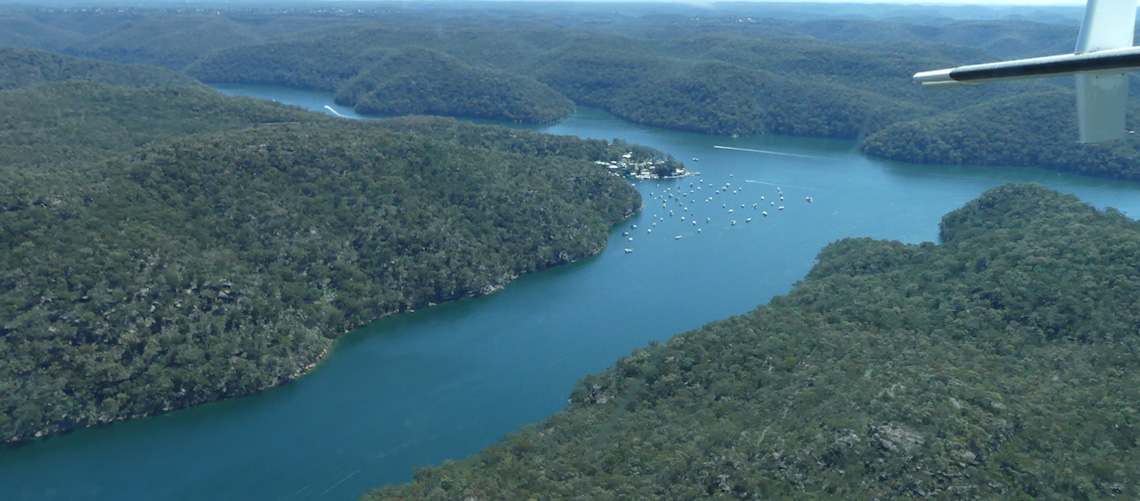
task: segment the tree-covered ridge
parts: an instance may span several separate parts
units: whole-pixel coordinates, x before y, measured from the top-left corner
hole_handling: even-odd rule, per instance
[[[194,133],[246,128],[257,125],[290,122],[333,122],[337,120],[294,107],[248,98],[228,97],[202,86],[188,87],[182,86],[130,88],[76,81],[39,84],[0,92],[0,211],[50,202],[100,188],[107,169],[114,170],[118,165],[111,158],[124,158],[137,147],[158,140]]]
[[[738,4],[711,9],[680,7],[616,18],[573,9],[553,17],[536,5],[521,5],[511,9],[360,9],[318,8],[203,10],[188,12],[136,9],[83,13],[63,9],[32,12],[15,7],[0,10],[0,19],[21,19],[49,30],[63,30],[76,40],[62,50],[71,53],[180,68],[205,81],[271,84],[338,92],[341,100],[366,111],[390,113],[435,113],[540,122],[554,120],[569,108],[566,98],[577,104],[599,107],[640,123],[717,135],[774,133],[857,139],[888,126],[1034,90],[1056,89],[1055,82],[1039,82],[925,93],[909,79],[919,69],[1049,53],[1071,46],[1077,27],[1020,20],[954,20],[912,10],[912,16],[881,19],[806,19],[804,14],[789,15],[780,8]],[[56,47],[50,40],[27,41],[29,34],[0,24],[0,40]],[[396,64],[409,49],[429,65]]]
[[[354,30],[351,34],[335,33],[269,41],[261,44],[245,45],[207,53],[183,69],[188,74],[206,82],[225,82],[274,85],[335,92],[340,84],[350,79],[367,65],[383,59],[387,53],[383,46],[370,41],[389,30]]]
[[[827,5],[827,17],[821,18],[818,5],[740,3],[711,5],[646,3],[622,5],[622,16],[573,3],[501,5],[487,2],[467,4],[460,8],[438,5],[421,9],[397,4],[338,6],[296,4],[284,7],[191,8],[131,7],[81,9],[15,5],[0,6],[0,44],[54,50],[82,51],[93,45],[107,46],[109,41],[132,41],[131,30],[150,46],[181,37],[179,51],[209,52],[223,41],[257,37],[265,40],[319,30],[342,31],[347,26],[440,24],[458,29],[473,28],[498,30],[568,28],[580,31],[656,39],[704,33],[728,33],[755,38],[808,36],[833,42],[854,43],[930,42],[980,48],[1003,56],[1022,57],[1059,53],[1072,48],[1082,10],[1070,7],[1067,17],[1042,8],[988,9],[978,6],[933,8],[926,6]],[[181,33],[202,30],[202,25],[213,26],[212,38],[186,37]],[[162,24],[174,14],[189,20],[182,25]],[[156,58],[164,57],[158,51],[148,54]],[[158,59],[144,62],[157,65]]]
[[[545,86],[535,87],[534,79],[580,105],[600,107],[632,121],[681,130],[715,134],[757,134],[770,132],[823,137],[856,138],[885,126],[1008,95],[1020,89],[1057,88],[1049,83],[1027,83],[1011,87],[991,86],[944,93],[925,93],[909,80],[915,68],[949,66],[965,57],[994,58],[975,49],[909,41],[890,43],[836,43],[803,36],[760,37],[732,30],[684,32],[648,39],[559,28],[494,30],[469,26],[441,33],[438,24],[426,27],[414,23],[404,26],[382,26],[281,38],[265,43],[238,46],[205,55],[185,69],[203,81],[285,85],[336,91],[339,102],[357,105],[359,111],[484,116],[488,106],[512,106],[509,94],[484,85],[455,86],[453,82],[509,82],[536,98],[531,103],[553,103],[563,98],[550,94]],[[476,72],[490,72],[491,78],[469,76]],[[561,109],[561,105],[543,104],[543,108]]]
[[[363,103],[361,84],[384,81],[385,98],[374,101],[388,108],[373,110],[397,113],[430,109],[445,111],[448,115],[475,114],[480,111],[477,96],[492,103],[503,102],[484,89],[444,90],[443,95],[463,95],[454,109],[433,104],[440,93],[424,82],[430,65],[422,69],[415,60],[394,68],[389,51],[414,50],[418,60],[431,61],[424,48],[444,52],[476,68],[496,68],[496,75],[528,75],[581,105],[601,107],[631,120],[681,130],[718,134],[794,133],[827,137],[855,137],[868,127],[936,112],[914,97],[881,91],[890,88],[884,81],[882,64],[873,61],[890,61],[891,67],[905,66],[896,60],[909,61],[911,65],[928,64],[926,57],[898,55],[877,48],[841,48],[805,38],[759,40],[707,35],[664,42],[639,40],[612,35],[567,34],[566,30],[519,30],[494,35],[469,29],[445,37],[415,27],[381,30],[367,29],[355,32],[237,47],[203,57],[186,70],[205,81],[234,81],[336,90],[341,103]],[[833,70],[826,61],[849,56],[866,62],[850,71],[850,79],[822,76]],[[777,63],[777,56],[750,56],[749,54],[811,53],[810,58],[824,58],[817,64],[809,67]],[[431,72],[449,78],[438,77],[426,81],[446,86],[451,74],[463,74],[452,69]],[[536,43],[534,38],[547,37],[545,46]],[[341,54],[343,57],[325,57],[324,54]],[[906,78],[891,78],[895,85]]]
[[[112,159],[97,189],[28,205],[5,205],[0,214],[0,377],[0,436],[10,441],[242,395],[298,376],[318,359],[333,337],[385,315],[497,289],[519,274],[592,255],[602,249],[610,226],[640,208],[640,198],[626,183],[587,162],[552,156],[540,158],[467,147],[363,124],[280,124],[179,138],[145,145],[127,161]]]
[[[507,10],[389,9],[373,10],[224,10],[183,14],[135,8],[89,20],[74,12],[6,12],[82,37],[65,50],[114,60],[142,61],[179,68],[205,81],[282,85],[336,92],[340,102],[355,105],[358,111],[387,114],[429,113],[528,122],[559,120],[575,104],[598,107],[639,123],[702,133],[743,135],[769,133],[859,139],[888,127],[980,104],[991,104],[1023,92],[1057,90],[1058,82],[1025,82],[928,93],[911,82],[910,75],[920,69],[1040,54],[1072,42],[1076,27],[1023,21],[957,21],[927,17],[880,19],[785,19],[769,8],[735,5],[694,17],[677,12],[613,18],[575,10],[553,18],[534,5]],[[755,12],[767,12],[774,18],[752,18]]]
[[[1046,93],[1033,93],[982,103],[962,109],[938,114],[921,119],[893,124],[869,136],[863,144],[863,151],[872,156],[914,163],[1030,166],[1108,178],[1140,180],[1140,140],[1129,134],[1125,140],[1091,144],[1078,144],[1077,117],[1074,92],[1059,90]],[[1140,107],[1131,105],[1128,119],[1135,124],[1140,114]]]
[[[120,86],[137,87],[171,85],[202,85],[197,80],[175,71],[143,65],[130,65],[61,55],[39,50],[0,47],[0,89],[8,89],[46,82],[73,80],[80,80]]]
[[[559,121],[574,112],[574,103],[549,87],[528,77],[510,74],[497,69],[473,67],[452,56],[429,49],[411,48],[397,51],[380,61],[366,67],[342,85],[335,96],[337,103],[354,106],[358,113],[380,115],[405,115],[422,114],[460,116],[526,123],[547,123]]]
[[[72,162],[85,159],[104,151],[126,151],[155,140],[193,133],[240,128],[263,124],[289,122],[334,122],[332,118],[306,111],[300,108],[256,99],[226,96],[203,86],[172,86],[131,88],[78,81],[39,84],[0,92],[0,162],[6,167],[36,163],[51,169],[49,162]]]
[[[259,42],[262,38],[251,29],[227,17],[186,13],[181,15],[150,16],[125,20],[105,31],[86,38],[81,42],[67,47],[64,52],[73,55],[127,63],[140,63],[179,70],[205,53],[233,46]]]
[[[1008,185],[993,189],[942,219],[943,245],[845,239],[823,249],[816,267],[791,292],[746,315],[711,324],[620,359],[612,369],[583,379],[574,389],[567,409],[469,458],[417,472],[415,482],[374,490],[364,499],[525,499],[529,498],[686,499],[714,496],[741,498],[891,498],[895,497],[1080,499],[1136,496],[1139,487],[1140,391],[1140,340],[1137,336],[1140,294],[1140,225],[1112,210],[1103,212],[1037,185]]]

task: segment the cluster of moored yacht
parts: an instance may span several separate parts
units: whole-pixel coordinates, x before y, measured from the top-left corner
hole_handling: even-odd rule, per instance
[[[781,187],[776,186],[776,196],[771,200],[762,195],[757,198],[743,199],[744,186],[733,186],[730,181],[718,186],[706,183],[701,178],[689,183],[687,188],[681,183],[673,187],[666,187],[662,192],[654,191],[649,194],[650,199],[646,206],[660,201],[663,215],[653,214],[652,227],[646,229],[646,234],[651,234],[658,223],[664,223],[666,217],[676,219],[683,223],[689,223],[696,228],[696,233],[700,234],[703,229],[700,225],[700,218],[697,214],[699,208],[704,215],[706,208],[713,204],[714,200],[722,202],[717,217],[727,215],[730,226],[737,226],[737,210],[746,213],[750,205],[754,215],[758,210],[759,217],[769,217],[768,208],[777,211],[785,211],[785,197]],[[622,232],[631,243],[634,239],[630,232],[637,229],[637,225],[631,225],[631,231]],[[702,221],[707,225],[713,221],[713,216],[705,216]],[[749,216],[742,218],[745,223],[751,223],[754,217]],[[808,204],[815,201],[810,195],[804,198]],[[684,234],[678,234],[674,237],[677,241],[683,238]],[[625,248],[626,253],[634,252],[632,248]]]

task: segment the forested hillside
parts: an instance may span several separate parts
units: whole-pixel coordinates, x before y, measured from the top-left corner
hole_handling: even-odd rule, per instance
[[[469,458],[418,471],[414,482],[372,491],[365,499],[466,499],[588,498],[592,499],[797,498],[892,498],[897,497],[1086,499],[1137,496],[1140,380],[1137,303],[1140,299],[1140,225],[1112,210],[1103,212],[1037,185],[1008,185],[993,189],[942,219],[942,245],[846,239],[825,247],[807,278],[784,295],[748,314],[711,324],[624,357],[609,370],[580,380],[565,410]]]
[[[335,97],[337,103],[355,106],[356,112],[375,115],[445,115],[528,123],[547,123],[559,121],[574,111],[574,103],[545,85],[525,76],[508,74],[499,70],[473,67],[452,56],[430,49],[412,48],[397,51],[380,61],[367,66],[341,86]]]
[[[1059,90],[1045,93],[1031,93],[982,103],[916,120],[893,124],[868,137],[863,145],[863,151],[872,156],[913,163],[1029,166],[1117,179],[1140,180],[1140,139],[1130,134],[1125,139],[1104,143],[1082,144],[1077,142],[1076,99],[1074,92]],[[1129,128],[1140,122],[1140,106],[1132,104],[1128,112]]]
[[[155,140],[193,133],[243,128],[255,125],[290,122],[335,122],[331,118],[305,111],[297,107],[280,105],[250,98],[231,98],[204,87],[171,86],[135,88],[72,81],[39,84],[0,92],[3,121],[0,126],[0,170],[8,173],[0,183],[9,183],[13,189],[30,189],[40,183],[28,180],[17,182],[11,177],[25,175],[36,179],[45,172],[67,170],[79,173],[89,173],[96,168],[89,161],[102,159],[109,153],[126,152]],[[56,184],[57,180],[47,179],[46,185]]]
[[[370,115],[433,114],[535,123],[558,121],[578,106],[598,107],[635,122],[680,130],[723,135],[783,134],[863,140],[868,155],[913,162],[1030,165],[1101,176],[1131,178],[1132,146],[1091,149],[1077,144],[1074,134],[1049,134],[1051,141],[1033,141],[1045,121],[1057,125],[1049,131],[1068,130],[1076,125],[1070,104],[1054,98],[1017,112],[1024,96],[1072,88],[1068,79],[1008,83],[938,91],[924,90],[909,80],[915,71],[979,62],[1064,52],[1074,45],[1078,25],[1056,11],[1041,19],[1061,22],[1053,24],[990,12],[978,19],[953,19],[954,9],[893,8],[868,10],[881,18],[820,18],[788,6],[747,5],[630,7],[624,16],[612,16],[567,5],[485,10],[474,4],[465,9],[399,7],[196,10],[181,12],[147,9],[89,12],[64,9],[31,10],[15,7],[0,9],[0,42],[46,48],[122,62],[143,62],[181,70],[204,81],[278,85],[333,92],[338,102]],[[19,20],[71,41],[63,45],[15,26]]]
[[[666,154],[624,143],[562,138],[423,117],[354,125],[296,108],[219,95],[168,69],[87,60],[23,49],[4,49],[0,71],[0,242],[0,438],[13,441],[248,393],[302,374],[338,334],[388,314],[496,289],[520,274],[597,253],[610,226],[641,206],[630,186],[589,163],[630,152],[680,165]],[[1127,376],[1132,297],[1135,225],[1034,187],[994,191],[946,219],[944,246],[847,241],[828,247],[814,273],[786,299],[622,360],[613,371],[585,380],[568,411],[474,459],[423,475],[419,484],[379,493],[499,496],[566,495],[675,498],[715,492],[885,496],[901,494],[1087,496],[1133,492],[1131,406],[1136,386]],[[445,114],[530,122],[558,121],[578,105],[599,107],[640,123],[711,134],[782,134],[862,139],[869,154],[916,162],[1032,165],[1116,178],[1136,178],[1134,140],[1095,146],[1077,146],[1069,84],[1049,81],[927,92],[909,82],[916,70],[1022,55],[1076,27],[1009,21],[756,19],[723,12],[704,17],[685,12],[632,16],[385,9],[189,9],[62,9],[0,7],[0,39],[4,44],[165,66],[208,81],[259,83],[325,90],[365,112]],[[1075,402],[1093,409],[1092,432],[1078,431],[1073,417],[1048,414]]]
[[[71,57],[39,50],[21,49],[9,47],[0,47],[0,90],[20,87],[37,83],[72,80],[78,80],[130,87],[170,85],[202,85],[198,80],[174,71],[145,65],[129,65],[84,58]]]
[[[659,151],[619,142],[586,141],[433,118],[410,118],[388,123],[353,123],[274,103],[226,96],[199,86],[122,87],[81,81],[38,83],[0,92],[0,371],[0,438],[14,441],[240,395],[294,378],[316,362],[334,337],[384,315],[494,290],[520,274],[592,255],[602,248],[610,226],[640,208],[640,198],[627,184],[592,163],[632,152],[639,158],[670,159]],[[79,65],[69,79],[100,78],[107,63]]]
[[[177,15],[151,15],[123,22],[104,32],[97,34],[67,48],[66,53],[78,56],[89,57],[127,63],[139,63],[176,69],[181,69],[205,53],[222,48],[258,42],[262,39],[249,28],[227,17],[184,12]]]
[[[730,33],[702,33],[648,41],[609,34],[587,34],[564,29],[488,31],[484,28],[462,28],[439,36],[438,31],[413,25],[396,28],[370,28],[232,48],[206,55],[185,69],[190,74],[205,81],[283,85],[336,91],[338,102],[356,106],[358,112],[405,113],[428,112],[516,120],[541,121],[561,113],[569,103],[599,107],[636,122],[701,133],[750,135],[770,132],[823,137],[854,138],[887,125],[1010,93],[1008,89],[988,87],[927,96],[910,84],[908,68],[951,64],[948,56],[960,56],[961,49],[930,45],[836,44],[805,37],[759,38]],[[1040,88],[1048,84],[1026,83],[1022,88]],[[983,51],[966,51],[985,59]],[[448,84],[456,81],[466,82],[465,87]],[[471,77],[479,70],[488,76]]]
[[[332,338],[387,314],[493,290],[519,274],[595,254],[603,245],[610,226],[639,208],[640,200],[629,186],[592,164],[555,157],[536,158],[477,149],[367,127],[311,124],[270,126],[183,138],[143,147],[129,161],[114,166],[98,189],[77,196],[30,204],[8,203],[0,216],[0,291],[1,345],[0,429],[8,441],[240,395],[293,378],[317,360]]]
[[[338,103],[355,105],[360,113],[428,112],[515,120],[519,113],[496,110],[488,113],[477,97],[495,95],[487,89],[447,90],[452,77],[472,70],[432,63],[444,52],[474,68],[493,68],[500,74],[541,82],[579,105],[599,107],[636,122],[703,133],[749,135],[766,133],[856,139],[890,126],[1027,93],[1055,90],[1069,82],[1038,81],[929,92],[909,82],[914,71],[1049,50],[1034,45],[1073,28],[1024,22],[962,22],[937,27],[893,21],[815,20],[740,23],[738,18],[713,18],[694,25],[691,19],[666,18],[656,22],[672,21],[669,31],[647,19],[630,20],[626,32],[612,29],[528,28],[497,29],[463,26],[444,32],[412,22],[402,25],[313,34],[236,47],[205,55],[185,69],[202,80],[298,86],[337,92]],[[392,51],[417,53],[397,71],[391,68]],[[429,77],[422,66],[446,68]],[[365,99],[369,89],[383,89],[374,99]],[[504,95],[483,102],[505,103]],[[529,111],[530,118],[552,116]],[[1062,123],[1075,123],[1075,117],[1065,116]],[[454,100],[436,99],[435,95],[454,96]],[[645,29],[642,38],[627,35]]]
[[[1042,40],[1052,40],[1072,27],[1023,22],[959,21],[947,24],[918,20],[824,20],[746,19],[725,10],[704,18],[678,14],[621,18],[578,12],[553,19],[530,11],[424,11],[395,9],[335,15],[331,12],[218,12],[219,16],[188,15],[183,24],[171,24],[172,13],[136,10],[78,21],[75,12],[37,15],[35,21],[83,30],[86,39],[65,51],[120,61],[143,62],[179,68],[204,81],[271,84],[336,92],[339,101],[366,113],[433,113],[536,122],[556,120],[574,104],[599,107],[640,123],[713,134],[778,133],[855,139],[888,125],[1010,95],[1024,89],[1054,88],[1050,83],[1023,84],[1010,88],[995,86],[940,93],[923,92],[909,82],[909,75],[919,68],[987,60],[1037,50]]]

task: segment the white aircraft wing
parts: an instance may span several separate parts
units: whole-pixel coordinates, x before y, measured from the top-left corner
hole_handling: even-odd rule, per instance
[[[1076,75],[1077,103],[1081,142],[1096,142],[1118,139],[1124,135],[1128,83],[1126,72],[1140,69],[1140,47],[1133,47],[1137,0],[1089,0],[1074,53],[1070,54],[966,66],[918,73],[914,75],[914,80],[926,87],[943,87],[975,84],[996,81],[1054,76]]]
[[[1077,104],[1081,142],[1098,142],[1120,138],[1124,134],[1128,84],[1126,71],[1118,69],[1094,72],[1083,72],[1076,75]],[[1136,0],[1089,0],[1075,50],[1076,53],[1087,53],[1133,46],[1136,12]]]

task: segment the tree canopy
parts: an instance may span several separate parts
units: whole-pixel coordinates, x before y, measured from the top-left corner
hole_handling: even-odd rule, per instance
[[[226,96],[200,87],[124,88],[86,82],[55,82],[0,91],[0,157],[4,174],[0,185],[0,439],[14,441],[241,395],[294,378],[315,364],[334,337],[385,315],[495,290],[518,275],[600,252],[611,226],[640,208],[640,197],[629,185],[592,162],[609,159],[618,151],[663,158],[656,150],[603,141],[587,141],[430,118],[412,118],[392,123],[349,122],[274,103]]]
[[[846,239],[825,247],[812,271],[793,291],[749,312],[632,352],[606,371],[581,379],[564,411],[510,435],[475,456],[418,471],[413,482],[374,490],[363,499],[524,499],[528,498],[687,499],[716,496],[739,498],[883,498],[904,497],[1085,499],[1135,495],[1138,491],[1140,422],[1135,403],[1140,396],[1136,302],[1140,300],[1140,224],[1111,209],[1103,212],[1037,185],[1009,185],[995,188],[942,219],[942,245]]]
[[[722,135],[784,134],[860,140],[867,155],[908,162],[1035,166],[1099,176],[1133,179],[1136,160],[1131,141],[1096,148],[1077,144],[1072,100],[1058,97],[1073,85],[1066,79],[1007,83],[931,92],[909,81],[916,70],[1063,52],[1075,43],[1076,25],[1041,8],[1024,19],[954,19],[952,9],[922,11],[901,7],[860,19],[822,18],[783,6],[735,5],[710,11],[690,6],[627,8],[626,16],[610,16],[569,6],[519,5],[510,9],[485,10],[478,5],[463,8],[321,7],[168,10],[132,8],[98,12],[9,6],[0,10],[0,43],[42,48],[122,62],[145,63],[177,69],[204,81],[277,85],[326,91],[361,113],[387,115],[434,114],[543,124],[564,118],[576,105],[598,107],[635,122],[679,130]]]

